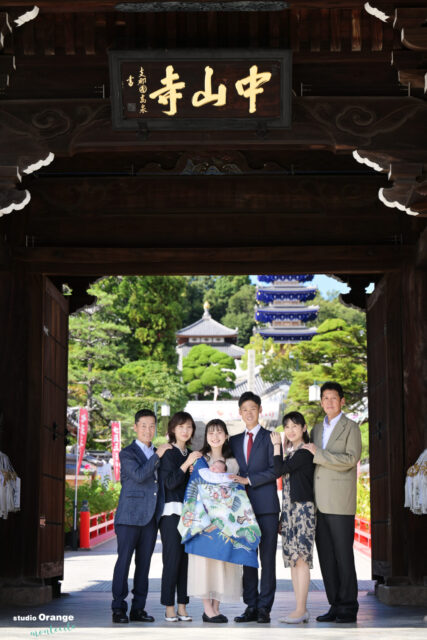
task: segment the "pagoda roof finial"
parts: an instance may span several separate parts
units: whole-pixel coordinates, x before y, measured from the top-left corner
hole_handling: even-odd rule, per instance
[[[203,308],[204,306],[204,311],[203,318],[211,318],[211,316],[209,312],[210,307],[210,303],[206,300],[204,303]]]

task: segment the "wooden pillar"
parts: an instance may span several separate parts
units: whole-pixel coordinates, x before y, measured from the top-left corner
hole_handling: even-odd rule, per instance
[[[404,467],[405,472],[412,465],[427,446],[427,268],[417,268],[413,265],[408,265],[402,272],[402,337],[403,359],[404,409],[404,432],[405,436]],[[409,509],[405,509],[405,519],[407,558],[407,574],[413,584],[423,584],[427,587],[427,515],[415,515]]]
[[[387,604],[422,604],[427,596],[425,585],[426,561],[425,538],[426,516],[416,516],[404,507],[404,488],[407,470],[427,446],[427,374],[427,275],[425,269],[416,266],[414,261],[398,272],[385,275],[368,301],[367,317],[368,331],[368,372],[369,394],[372,548],[372,575],[380,582],[376,593]]]
[[[21,510],[0,521],[0,601],[18,604],[40,604],[51,599],[53,579],[62,573],[63,551],[63,533],[60,550],[56,544],[54,554],[60,557],[50,575],[43,563],[43,557],[52,528],[49,524],[50,515],[46,506],[46,498],[59,505],[62,531],[64,486],[59,476],[54,489],[51,484],[46,492],[46,478],[57,473],[64,478],[64,437],[66,397],[63,392],[54,398],[50,394],[45,374],[52,360],[52,327],[58,324],[58,316],[52,313],[49,291],[54,289],[49,280],[42,276],[18,271],[0,273],[0,410],[3,415],[3,424],[0,434],[0,450],[8,455],[21,481]],[[50,409],[60,416],[57,420],[62,442],[48,433],[47,416]],[[64,355],[58,352],[57,371],[49,374],[56,385],[62,375],[61,383],[64,388]],[[49,466],[53,462],[59,467],[52,473]],[[56,297],[63,298],[55,289]]]
[[[403,454],[403,391],[401,331],[401,277],[398,273],[385,276],[376,287],[368,301],[367,316],[368,340],[368,377],[370,444],[371,517],[372,539],[372,576],[382,581],[394,576],[404,575],[404,560],[401,545],[402,536],[404,483]]]

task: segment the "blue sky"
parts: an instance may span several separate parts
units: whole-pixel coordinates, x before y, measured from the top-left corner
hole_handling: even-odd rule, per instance
[[[338,281],[326,275],[322,274],[316,274],[313,279],[313,283],[319,290],[322,296],[326,298],[328,293],[336,292],[337,293],[346,293],[350,290],[348,286],[344,283]],[[255,284],[257,283],[257,276],[250,276],[252,282]],[[370,285],[367,292],[370,293],[373,287]]]

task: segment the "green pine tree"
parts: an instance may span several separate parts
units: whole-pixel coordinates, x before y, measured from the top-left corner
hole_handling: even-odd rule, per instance
[[[200,344],[192,348],[183,360],[183,369],[182,373],[183,379],[187,386],[187,390],[189,394],[208,398],[213,396],[215,388],[222,389],[232,388],[234,384],[235,376],[232,370],[235,369],[235,363],[232,357],[208,345]],[[222,392],[221,397],[226,397],[226,393]]]

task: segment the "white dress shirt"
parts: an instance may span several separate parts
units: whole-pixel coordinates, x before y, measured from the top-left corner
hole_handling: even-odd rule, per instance
[[[153,453],[155,453],[153,444],[151,443],[150,447],[149,447],[142,442],[137,439],[135,441],[142,451],[148,460],[149,459],[155,454]]]
[[[246,429],[244,438],[243,447],[244,456],[247,463],[247,447],[249,439],[249,433],[252,433],[253,437],[253,444],[258,433],[261,428],[261,424],[259,424],[250,431]]]
[[[340,412],[339,414],[330,421],[329,422],[328,416],[325,416],[323,423],[322,446],[323,449],[325,449],[329,440],[331,434],[335,426],[341,417],[343,412]]]

